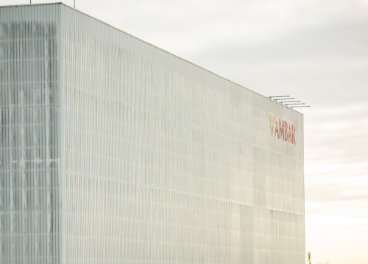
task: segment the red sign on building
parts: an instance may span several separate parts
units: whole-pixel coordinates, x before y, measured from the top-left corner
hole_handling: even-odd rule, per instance
[[[281,139],[292,144],[296,145],[295,134],[295,125],[286,121],[271,114],[269,114],[271,133],[272,136],[273,134],[276,138]]]

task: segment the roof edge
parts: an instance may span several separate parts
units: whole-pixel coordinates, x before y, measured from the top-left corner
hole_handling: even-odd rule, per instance
[[[29,4],[25,4],[9,5],[0,5],[0,8],[7,7],[17,7],[32,6],[47,5],[63,4],[65,5],[64,3],[60,2],[53,2],[51,3],[39,3]]]
[[[147,44],[162,51],[182,60],[193,65],[194,66],[204,70],[221,78],[240,87],[244,89],[246,89],[277,104],[277,103],[266,96],[259,93],[244,86],[239,84],[211,71],[200,66],[196,64],[170,52],[152,44],[133,35],[122,30],[99,19],[72,7],[62,2],[55,2],[51,3],[46,3],[30,4],[16,5],[12,5],[0,6],[0,8],[5,7],[22,7],[26,6],[47,5],[63,5],[75,11],[87,16],[100,22],[119,31]],[[288,109],[304,116],[304,114],[296,110],[290,108],[280,104],[279,105]]]

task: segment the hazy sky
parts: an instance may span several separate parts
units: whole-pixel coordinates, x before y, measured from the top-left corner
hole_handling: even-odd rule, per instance
[[[313,263],[326,261],[330,258],[331,264],[368,264],[368,0],[216,0],[76,0],[76,8],[122,30],[194,63],[250,89],[267,96],[288,94],[311,105],[313,108],[299,108],[305,119],[305,171],[306,205],[306,250],[312,252]],[[28,4],[27,0],[0,0],[0,5],[13,4]],[[66,4],[73,6],[73,0],[65,0]],[[48,1],[33,0],[38,3]]]

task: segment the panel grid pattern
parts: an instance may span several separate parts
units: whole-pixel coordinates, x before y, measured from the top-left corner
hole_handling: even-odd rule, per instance
[[[1,109],[0,122],[0,239],[0,263],[59,263],[60,258],[59,205],[59,135],[58,68],[58,50],[57,37],[58,5],[53,5],[32,7],[8,7],[0,8],[0,105]]]
[[[304,159],[303,116],[268,99],[118,30],[62,4],[42,5],[0,8],[0,125],[0,264],[7,263],[216,263],[288,264],[304,263],[305,256],[304,209]],[[296,145],[276,138],[270,132],[270,114],[295,125],[296,133]]]
[[[67,263],[296,263],[304,263],[304,195],[303,172],[303,118],[299,113],[280,106],[261,96],[228,81],[70,8],[63,6],[61,11],[62,23],[61,33],[63,57],[63,101],[65,117],[64,135],[65,161],[65,180],[63,192],[66,204],[65,237]],[[269,111],[295,124],[297,131],[297,146],[270,136]]]

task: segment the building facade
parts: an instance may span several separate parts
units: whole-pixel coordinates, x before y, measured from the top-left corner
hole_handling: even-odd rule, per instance
[[[0,7],[0,145],[0,264],[7,263],[211,263],[288,264],[305,263],[304,152],[303,115],[162,50],[63,4],[49,4]]]

